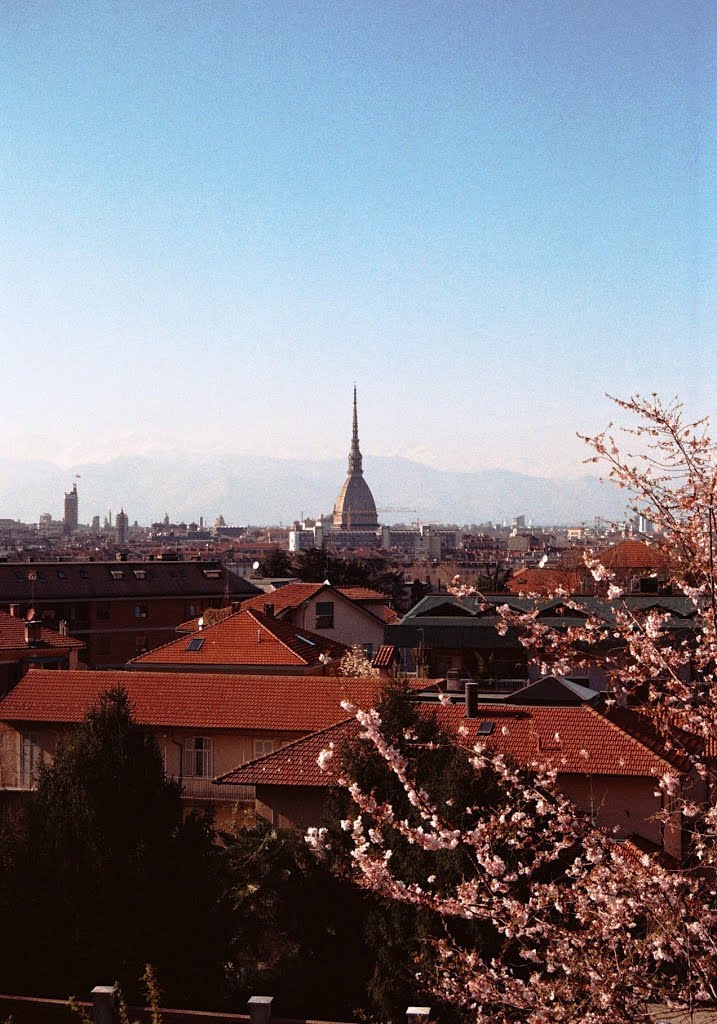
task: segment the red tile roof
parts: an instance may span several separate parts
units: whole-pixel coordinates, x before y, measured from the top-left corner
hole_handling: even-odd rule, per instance
[[[290,583],[269,593],[263,593],[255,597],[248,599],[242,603],[242,609],[253,608],[263,611],[267,604],[273,605],[275,615],[279,615],[283,612],[298,607],[313,598],[326,584],[320,583]]]
[[[331,778],[317,765],[320,752],[334,744],[337,749],[347,740],[358,735],[360,728],[354,717],[349,717],[325,729],[318,731],[284,746],[279,750],[248,762],[219,778],[217,782],[256,785],[308,786],[326,788]]]
[[[575,592],[582,589],[581,585],[583,577],[583,573],[576,571],[557,568],[523,568],[515,572],[506,585],[506,591],[517,594],[530,594],[549,595],[554,593],[561,588],[569,592]]]
[[[465,729],[459,740],[470,747],[478,740],[526,765],[550,764],[561,774],[653,777],[664,773],[676,759],[663,748],[654,750],[654,738],[637,739],[639,733],[633,722],[634,736],[601,712],[587,705],[556,707],[496,705],[479,705],[476,719],[466,719],[464,705],[430,705],[418,706],[436,713],[442,727],[458,735],[458,729]],[[223,781],[241,784],[329,786],[331,775],[321,771],[316,762],[319,753],[333,741],[338,748],[347,738],[358,734],[360,728],[353,718],[318,734],[302,738],[272,754],[240,766],[223,777]],[[477,734],[482,722],[493,722],[493,732],[485,737]]]
[[[385,595],[365,588],[335,588],[325,583],[289,583],[270,593],[260,595],[242,602],[242,609],[255,608],[263,611],[266,605],[273,605],[275,615],[279,616],[291,609],[297,608],[309,601],[323,590],[330,594],[338,594],[353,603],[365,613],[378,618],[382,621],[394,621],[389,616],[395,616],[394,612],[385,605],[379,605],[372,603],[386,600]],[[352,590],[361,595],[371,595],[370,597],[360,596],[356,599],[352,596]]]
[[[336,662],[349,651],[346,646],[324,636],[299,628],[252,608],[243,608],[189,636],[184,636],[139,656],[130,662],[129,666],[166,665],[216,666],[276,666],[278,672],[283,667],[320,667],[322,656]],[[191,649],[202,640],[198,650]]]
[[[0,650],[6,651],[13,650],[25,651],[32,650],[36,652],[44,648],[79,649],[84,647],[82,641],[73,637],[42,627],[40,633],[40,641],[38,645],[28,645],[25,636],[25,620],[5,612],[0,612]]]
[[[384,644],[379,647],[373,659],[372,664],[373,668],[389,668],[394,662],[394,660],[398,660],[398,649],[393,645],[388,645]]]
[[[17,722],[79,723],[101,693],[112,687],[123,687],[128,693],[136,719],[141,724],[155,727],[198,728],[224,730],[241,729],[298,732],[309,732],[327,727],[346,715],[339,703],[345,697],[360,705],[369,706],[376,700],[381,683],[381,679],[325,676],[237,675],[203,673],[151,672],[112,670],[56,671],[32,668],[0,704],[0,721]]]
[[[350,586],[337,588],[340,592],[354,601],[359,602],[372,602],[385,603],[387,599],[385,594],[377,590],[365,587],[357,586]]]
[[[598,558],[609,569],[628,569],[665,568],[668,562],[664,553],[657,548],[639,540],[626,540],[598,552]]]

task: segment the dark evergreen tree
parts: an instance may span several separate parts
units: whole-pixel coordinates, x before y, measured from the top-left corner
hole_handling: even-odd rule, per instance
[[[244,830],[226,844],[233,879],[234,939],[231,966],[235,983],[234,1004],[243,1005],[251,994],[268,991],[276,998],[275,1011],[284,1016],[346,1020],[367,1009],[366,990],[373,957],[362,936],[366,913],[366,898],[353,884],[332,874],[308,849],[298,829],[279,829],[261,822],[255,827]]]
[[[260,558],[258,571],[262,578],[283,578],[290,577],[295,575],[294,564],[291,554],[287,551],[279,547],[275,547]]]
[[[178,1005],[215,1005],[223,986],[224,939],[225,931],[221,851],[214,841],[211,818],[193,813],[183,819],[179,787],[166,778],[158,744],[134,722],[126,692],[112,689],[101,696],[79,729],[59,743],[53,764],[41,767],[36,792],[30,797],[21,834],[16,836],[5,891],[5,909],[14,919],[13,938],[0,969],[4,990],[58,996],[87,993],[93,986],[119,980],[130,1001],[141,992],[139,984],[146,963],[153,964],[168,1002]]]

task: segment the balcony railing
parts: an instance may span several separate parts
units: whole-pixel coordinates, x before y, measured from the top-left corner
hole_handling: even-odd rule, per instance
[[[183,796],[192,799],[231,802],[246,802],[255,800],[255,787],[244,785],[213,784],[211,778],[184,778],[175,778],[182,786]]]
[[[183,796],[190,799],[227,802],[253,802],[255,798],[255,787],[243,785],[227,785],[223,784],[213,785],[211,778],[175,778],[175,781],[181,782]],[[35,778],[19,772],[15,769],[4,769],[0,766],[0,791],[8,791],[29,792],[35,788]]]

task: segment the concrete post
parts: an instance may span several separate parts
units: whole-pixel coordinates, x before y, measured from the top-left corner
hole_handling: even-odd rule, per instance
[[[269,996],[252,996],[248,1001],[250,1024],[269,1024],[272,1014],[272,1009],[273,997]]]
[[[406,1011],[406,1018],[407,1024],[428,1024],[429,1018],[430,1018],[431,1008],[423,1006],[409,1006]]]
[[[114,986],[96,986],[91,992],[93,1007],[93,1020],[94,1024],[112,1024],[112,1015],[115,999],[115,990]]]

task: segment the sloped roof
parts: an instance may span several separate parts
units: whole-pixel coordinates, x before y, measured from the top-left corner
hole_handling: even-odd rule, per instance
[[[28,645],[25,636],[25,620],[5,612],[0,612],[0,650],[5,651],[40,652],[43,648],[80,649],[86,646],[80,640],[68,635],[63,635],[56,631],[41,627],[39,643]]]
[[[349,717],[331,726],[288,744],[273,753],[249,761],[218,778],[216,782],[258,785],[306,786],[324,788],[330,783],[330,776],[319,767],[318,758],[320,752],[334,744],[337,749],[347,740],[358,735],[360,726],[354,717]]]
[[[511,703],[518,704],[574,704],[595,701],[599,696],[598,692],[564,677],[551,675],[546,676],[531,683],[511,695]]]
[[[291,609],[299,607],[318,595],[322,590],[326,592],[327,597],[337,596],[351,603],[364,614],[377,618],[381,621],[385,621],[384,616],[372,603],[369,607],[369,600],[363,599],[353,600],[351,594],[352,588],[334,588],[331,584],[323,583],[305,583],[290,583],[269,594],[263,594],[247,600],[242,603],[242,608],[256,608],[264,612],[266,605],[273,605],[275,616],[280,616]],[[362,592],[366,588],[357,588]],[[392,611],[388,609],[389,614],[393,615]],[[379,595],[384,601],[386,597]],[[371,597],[370,602],[375,600]]]
[[[640,721],[631,717],[629,712],[613,717],[586,704],[569,706],[549,706],[479,705],[476,719],[466,719],[464,704],[439,705],[423,704],[418,706],[421,712],[435,714],[443,728],[460,736],[460,742],[469,747],[479,741],[525,765],[550,764],[561,774],[650,777],[663,774],[668,766],[685,767],[680,755],[666,749],[658,737],[643,734]],[[316,761],[319,753],[333,742],[339,746],[348,738],[359,734],[360,728],[353,718],[321,732],[302,738],[271,754],[238,767],[223,777],[221,781],[242,784],[294,786],[331,786],[331,773],[322,772]],[[479,735],[483,723],[493,723],[490,735]]]
[[[201,673],[122,671],[57,671],[32,668],[0,704],[0,721],[78,724],[103,691],[120,686],[128,693],[136,720],[141,724],[155,727],[230,730],[237,729],[308,732],[327,727],[346,715],[340,705],[345,697],[362,706],[370,706],[376,699],[382,681],[378,677],[362,678],[322,676],[240,675]]]
[[[628,539],[604,549],[598,553],[598,557],[604,566],[611,569],[625,569],[666,568],[668,561],[666,555],[658,548],[640,540]]]
[[[252,608],[243,608],[189,636],[184,636],[136,657],[129,663],[129,667],[152,665],[218,666],[243,665],[300,667],[319,666],[322,655],[333,660],[339,659],[349,650],[346,646],[319,634],[299,628]]]

